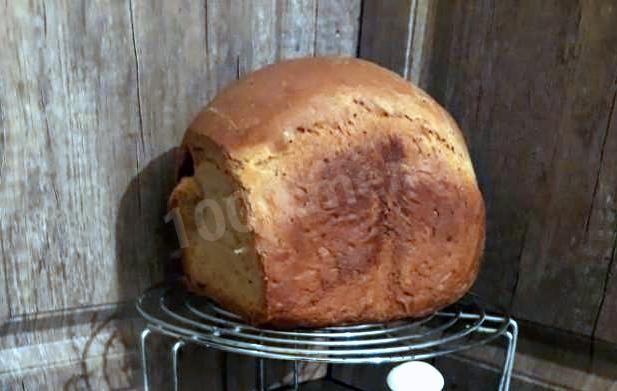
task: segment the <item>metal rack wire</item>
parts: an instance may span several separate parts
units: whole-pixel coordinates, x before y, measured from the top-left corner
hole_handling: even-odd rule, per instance
[[[257,390],[266,390],[263,359],[270,359],[338,364],[379,364],[428,359],[457,352],[484,344],[501,337],[507,339],[507,349],[499,389],[505,391],[509,389],[518,332],[517,322],[505,315],[487,314],[476,297],[470,296],[444,310],[424,318],[385,323],[286,331],[257,328],[243,322],[240,317],[221,308],[209,300],[189,294],[179,284],[168,284],[154,287],[144,293],[137,301],[137,310],[148,324],[141,334],[141,356],[145,389],[148,390],[148,381],[146,340],[151,333],[155,332],[177,339],[170,352],[172,367],[172,384],[177,391],[179,383],[178,352],[189,342],[224,351],[257,357]],[[293,389],[298,389],[298,366],[294,364]]]

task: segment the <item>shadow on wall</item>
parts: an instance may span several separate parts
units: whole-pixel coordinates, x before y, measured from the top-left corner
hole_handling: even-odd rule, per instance
[[[178,148],[173,148],[155,158],[131,180],[120,201],[116,223],[116,243],[117,277],[120,298],[133,308],[133,302],[136,297],[152,285],[162,281],[176,278],[181,271],[179,259],[172,256],[179,248],[172,221],[166,224],[164,218],[167,213],[167,200],[175,185]],[[148,345],[151,349],[148,356],[155,358],[150,362],[165,362],[169,341],[151,338]],[[141,321],[136,321],[124,340],[127,347],[138,350],[139,333],[143,324]],[[141,367],[136,355],[134,361],[128,364],[135,369],[127,371],[130,385],[141,384]],[[150,370],[152,386],[162,387],[171,386],[164,382],[166,372],[154,368]],[[135,316],[134,310],[130,314]]]
[[[167,200],[175,185],[178,148],[173,148],[155,158],[133,178],[122,197],[116,221],[116,254],[118,263],[117,274],[118,284],[121,290],[120,297],[124,300],[132,300],[144,290],[154,283],[162,281],[166,278],[172,278],[180,271],[178,262],[171,260],[171,255],[179,248],[172,222],[165,223],[164,218],[167,213]]]
[[[150,286],[163,280],[176,278],[180,272],[179,260],[174,260],[171,255],[179,248],[172,222],[165,224],[164,217],[167,212],[167,200],[175,184],[177,147],[156,157],[132,179],[120,199],[115,226],[117,271],[116,275],[119,306],[111,305],[71,314],[70,321],[60,317],[46,320],[50,328],[69,322],[73,324],[90,324],[92,329],[82,352],[81,368],[63,384],[63,391],[138,388],[142,381],[141,366],[138,358],[139,336],[143,323],[137,316],[134,302],[137,296]],[[149,340],[149,358],[159,366],[150,370],[150,384],[156,389],[167,389],[171,387],[164,365],[167,361],[170,341],[163,338]],[[42,324],[40,320],[25,325],[33,330]],[[92,356],[101,358],[102,362],[89,360]],[[95,351],[103,348],[101,356]],[[117,354],[121,352],[130,354]]]

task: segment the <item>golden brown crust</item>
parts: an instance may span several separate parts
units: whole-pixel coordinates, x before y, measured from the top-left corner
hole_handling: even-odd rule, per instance
[[[263,273],[265,296],[263,314],[247,314],[242,304],[225,302],[223,291],[202,291],[257,323],[280,327],[315,326],[372,321],[382,321],[430,313],[457,300],[469,289],[477,274],[484,241],[484,206],[462,135],[451,117],[425,93],[389,71],[361,59],[318,58],[288,61],[264,68],[235,83],[218,95],[190,126],[183,143],[191,151],[196,168],[206,159],[198,152],[213,142],[223,151],[235,178],[246,191],[247,217]]]
[[[279,140],[285,129],[284,126],[274,127],[262,126],[279,118],[283,121],[293,112],[310,117],[320,115],[320,113],[311,113],[307,104],[311,97],[327,94],[341,89],[376,88],[390,91],[394,93],[410,93],[412,86],[396,76],[393,73],[370,62],[347,58],[311,58],[298,60],[284,61],[249,74],[239,81],[233,83],[220,93],[196,119],[189,128],[192,132],[206,135],[230,151],[235,151],[251,145]]]

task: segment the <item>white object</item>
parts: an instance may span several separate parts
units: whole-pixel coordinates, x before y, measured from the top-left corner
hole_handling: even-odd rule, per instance
[[[442,391],[444,386],[444,378],[440,372],[434,367],[426,362],[418,361],[411,361],[399,365],[393,368],[389,373],[387,377],[387,383],[389,388],[393,391]]]

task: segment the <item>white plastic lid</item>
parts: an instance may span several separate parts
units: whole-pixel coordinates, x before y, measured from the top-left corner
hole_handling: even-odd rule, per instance
[[[444,379],[441,373],[434,367],[426,362],[418,361],[411,361],[399,365],[393,368],[389,373],[387,377],[387,383],[389,388],[393,391],[442,391],[444,386]]]

